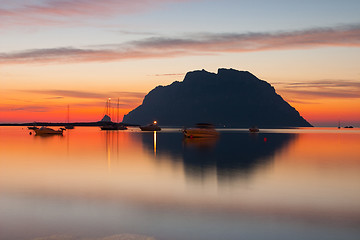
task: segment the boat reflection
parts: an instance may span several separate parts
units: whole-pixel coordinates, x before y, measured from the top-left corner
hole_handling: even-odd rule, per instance
[[[106,155],[108,170],[110,173],[111,171],[111,151],[110,147],[111,141],[110,142],[112,134],[107,131],[105,133],[105,141]],[[117,146],[116,144],[116,149],[118,149]]]
[[[184,138],[184,144],[188,147],[194,147],[200,149],[209,149],[214,148],[218,140],[218,138],[215,138],[211,137],[209,138]]]
[[[43,139],[50,138],[62,138],[64,137],[63,134],[42,134],[38,135],[40,134],[35,134],[34,137],[37,138],[45,138]]]
[[[157,131],[154,131],[153,134],[153,140],[154,152],[154,156],[156,156],[156,148],[157,144],[156,146],[157,142]]]

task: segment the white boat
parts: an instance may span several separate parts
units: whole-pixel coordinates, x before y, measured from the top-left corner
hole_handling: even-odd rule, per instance
[[[184,129],[183,132],[184,136],[188,138],[212,138],[217,137],[219,136],[219,132],[216,130],[212,124],[204,123],[199,123],[193,128]]]
[[[63,128],[59,128],[61,129],[55,130],[54,129],[47,127],[43,126],[39,128],[34,130],[36,135],[63,135],[63,131],[66,129]]]
[[[155,121],[152,123],[147,125],[141,126],[140,127],[141,130],[144,131],[161,131],[161,128],[157,125],[157,121]]]

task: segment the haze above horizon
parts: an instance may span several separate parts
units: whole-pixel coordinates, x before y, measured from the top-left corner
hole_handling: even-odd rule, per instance
[[[246,1],[184,0],[127,1],[63,0],[2,0],[0,8],[0,84],[0,122],[65,121],[67,114],[67,105],[71,108],[70,121],[97,121],[101,119],[107,97],[119,98],[122,116],[141,104],[144,95],[158,85],[167,85],[175,81],[182,81],[186,72],[201,69],[216,73],[218,68],[230,68],[249,71],[259,78],[272,84],[280,95],[301,113],[303,117],[315,126],[336,126],[339,120],[345,125],[360,126],[360,71],[358,65],[360,61],[360,2],[355,0],[331,1],[295,1],[273,0]]]

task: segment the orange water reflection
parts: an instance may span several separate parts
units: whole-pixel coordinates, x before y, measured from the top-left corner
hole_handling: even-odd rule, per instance
[[[116,206],[129,204],[136,209],[156,209],[156,211],[169,211],[163,209],[181,209],[185,211],[199,211],[203,214],[210,212],[234,214],[238,217],[244,215],[289,218],[293,221],[319,221],[323,224],[358,225],[360,221],[360,150],[358,146],[360,142],[360,131],[319,132],[313,131],[263,131],[255,136],[244,131],[223,131],[218,139],[190,141],[183,138],[179,130],[166,130],[159,132],[142,132],[135,128],[124,131],[102,131],[98,128],[80,127],[65,132],[63,136],[40,137],[28,134],[28,129],[19,127],[0,127],[0,193],[3,198],[12,198],[20,195],[24,199],[31,197],[48,201],[56,201],[47,199],[64,199],[82,202],[97,201],[102,207],[116,201]],[[16,209],[14,203],[4,203],[0,201],[0,209]],[[110,213],[103,212],[99,206],[97,214],[106,219]],[[85,213],[79,213],[82,221],[91,225]],[[57,208],[50,208],[47,214],[58,211]],[[22,212],[14,210],[15,216],[22,216]],[[76,218],[69,211],[70,219]],[[104,221],[110,225],[116,223]],[[19,221],[26,221],[20,217]]]

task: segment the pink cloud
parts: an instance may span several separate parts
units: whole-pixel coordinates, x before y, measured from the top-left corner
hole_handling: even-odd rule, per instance
[[[299,31],[287,32],[263,33],[250,33],[240,34],[236,33],[224,34],[204,34],[192,35],[178,38],[155,37],[114,45],[104,45],[95,48],[74,48],[70,47],[43,49],[35,49],[18,52],[8,53],[0,53],[0,63],[5,64],[53,63],[99,62],[128,60],[126,59],[173,57],[179,56],[202,55],[262,51],[271,50],[304,49],[323,47],[360,47],[360,25],[354,25],[335,28],[322,28]]]
[[[127,0],[51,0],[48,0],[37,3],[27,3],[24,1],[20,4],[12,4],[12,7],[5,8],[4,5],[0,6],[0,27],[7,27],[13,25],[22,25],[26,26],[33,25],[43,25],[73,23],[73,20],[86,17],[106,17],[121,14],[130,14],[135,12],[144,11],[155,7],[161,4],[169,2],[174,2],[189,1],[187,0],[137,0],[135,1]]]

